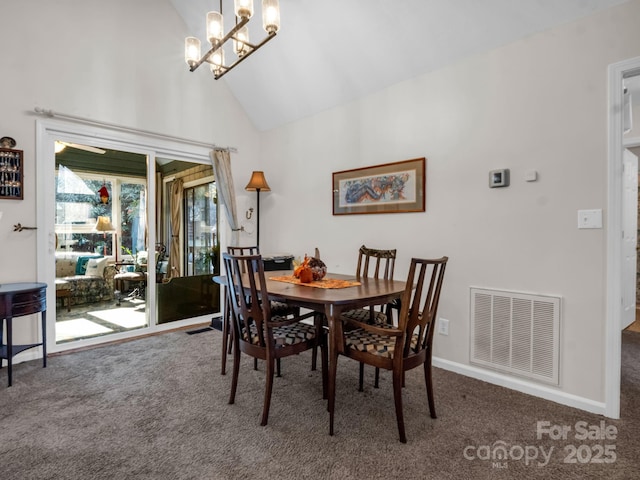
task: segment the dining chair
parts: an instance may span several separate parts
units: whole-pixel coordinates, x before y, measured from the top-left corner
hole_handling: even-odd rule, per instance
[[[231,308],[226,299],[226,295],[224,295],[225,299],[225,305],[222,320],[223,339],[221,365],[221,374],[225,376],[226,372],[227,355],[231,353],[232,343],[228,341],[232,331],[230,327],[230,312]],[[292,315],[296,316],[300,314],[300,308],[290,306],[284,302],[270,301],[271,310],[273,315],[284,316]],[[232,255],[260,255],[259,246],[227,246],[228,253]],[[280,361],[277,361],[277,376],[281,375]],[[257,369],[257,358],[254,362],[254,369]]]
[[[311,325],[301,321],[318,315],[313,312],[297,316],[277,316],[272,313],[267,291],[262,259],[261,255],[232,255],[224,252],[223,257],[227,278],[227,299],[232,308],[231,316],[233,327],[233,374],[229,404],[234,404],[237,387],[241,352],[258,359],[264,360],[266,364],[266,375],[264,401],[261,425],[267,425],[276,360],[303,352],[320,346],[322,361],[322,384],[323,398],[327,399],[327,337],[319,316]]]
[[[392,371],[395,408],[400,441],[406,443],[406,438],[402,402],[402,392],[405,371],[423,365],[430,414],[432,418],[436,418],[431,370],[433,337],[435,329],[437,310],[448,256],[437,259],[421,259],[412,257],[405,290],[401,298],[401,306],[397,326],[386,323],[374,325],[343,317],[338,324],[337,343],[332,362],[337,362],[339,354],[362,363]],[[354,329],[342,328],[342,324],[349,325]],[[329,413],[333,420],[333,410]]]
[[[359,250],[356,274],[356,278],[367,277],[386,280],[393,279],[396,256],[396,249],[373,249],[362,245]],[[391,303],[383,305],[371,305],[367,307],[346,311],[341,314],[341,318],[347,320],[354,320],[376,325],[393,323],[393,311],[399,311],[400,304],[399,300]],[[364,364],[361,362],[359,377],[359,391],[363,391],[364,368]],[[376,367],[374,385],[375,389],[379,387],[379,368]]]

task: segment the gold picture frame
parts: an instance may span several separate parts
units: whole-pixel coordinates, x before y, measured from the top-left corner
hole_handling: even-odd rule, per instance
[[[425,212],[426,158],[421,158],[336,172],[333,173],[333,215]]]

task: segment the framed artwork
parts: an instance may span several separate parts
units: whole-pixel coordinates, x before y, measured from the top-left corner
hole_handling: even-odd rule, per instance
[[[425,180],[426,158],[409,160],[337,172],[333,172],[333,215],[384,213],[425,212]]]

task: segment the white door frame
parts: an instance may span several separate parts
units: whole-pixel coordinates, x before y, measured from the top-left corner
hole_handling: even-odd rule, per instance
[[[608,168],[607,231],[606,235],[607,247],[607,269],[605,345],[605,416],[612,418],[620,418],[621,347],[622,289],[622,203],[623,149],[623,132],[622,103],[623,95],[622,86],[624,78],[640,74],[640,56],[608,66]]]
[[[55,227],[54,223],[55,187],[51,180],[55,175],[55,162],[54,141],[59,140],[148,155],[149,160],[147,168],[149,202],[155,202],[155,179],[153,172],[156,157],[160,157],[206,164],[210,164],[210,147],[194,144],[171,137],[163,138],[159,135],[147,135],[141,131],[113,128],[57,119],[40,119],[36,120],[37,190],[37,225],[41,226],[37,232],[37,281],[51,284],[55,276],[55,265],[51,260],[55,250]],[[47,324],[47,351],[53,352],[141,335],[141,331],[124,332],[56,346],[55,337],[55,315],[50,315]],[[154,320],[155,306],[155,292],[152,291],[149,301],[149,326],[143,332],[166,330],[205,322],[210,320],[211,315],[157,325]],[[149,215],[149,245],[155,244],[155,215]],[[55,289],[49,288],[47,294],[47,303],[55,306]],[[221,234],[224,235],[226,224],[221,216]]]

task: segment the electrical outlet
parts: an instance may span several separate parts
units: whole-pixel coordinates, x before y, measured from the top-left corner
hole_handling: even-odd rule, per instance
[[[449,333],[449,320],[440,317],[438,321],[438,330],[439,334],[444,335],[448,335]]]

